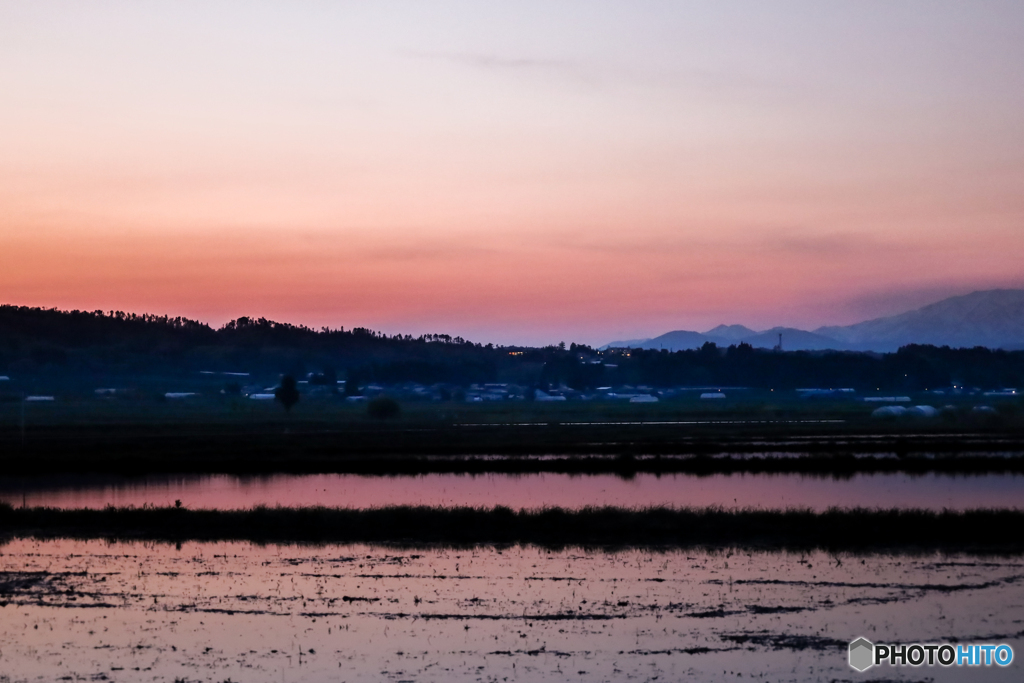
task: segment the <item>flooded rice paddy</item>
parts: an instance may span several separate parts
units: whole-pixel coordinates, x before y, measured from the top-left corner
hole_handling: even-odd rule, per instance
[[[456,549],[405,549],[371,546],[258,546],[246,543],[161,544],[17,540],[0,547],[0,681],[234,681],[260,683],[315,681],[588,681],[763,680],[780,681],[865,680],[846,665],[847,643],[859,635],[876,642],[1005,642],[1024,653],[1024,560],[1017,558],[796,554],[753,552],[550,551],[531,547]],[[1021,680],[1019,663],[1004,669],[965,670],[934,667],[887,669],[868,679],[954,681],[968,673],[993,681]]]
[[[974,508],[1024,508],[1024,476],[1011,474],[958,475],[862,474],[841,478],[787,474],[724,474],[705,476],[682,474],[639,474],[628,479],[613,475],[575,475],[542,473],[518,475],[498,474],[434,474],[411,476],[371,476],[344,474],[286,475],[243,477],[229,475],[116,477],[0,478],[0,501],[18,505],[70,508],[101,508],[107,506],[169,506],[179,500],[188,508],[243,509],[258,505],[351,507],[360,508],[394,505],[460,506],[506,506],[517,509],[555,506],[573,510],[586,506],[650,507],[805,508],[822,511],[831,507],[907,508],[964,510]]]
[[[259,683],[341,681],[675,681],[679,680],[892,681],[1021,680],[1020,662],[1005,669],[887,668],[858,674],[847,666],[847,644],[861,635],[875,642],[1005,642],[1024,654],[1024,557],[799,553],[753,551],[545,549],[529,546],[456,548],[373,545],[259,545],[245,542],[161,543],[18,539],[0,545],[0,683],[56,681]],[[263,505],[363,508],[402,505],[578,509],[589,505],[748,508],[825,510],[831,507],[954,509],[1024,507],[1024,477],[1015,475],[861,474],[840,478],[782,474],[583,476],[544,473],[398,476],[325,475],[0,478],[0,502],[71,509],[175,504],[195,509],[242,509]]]

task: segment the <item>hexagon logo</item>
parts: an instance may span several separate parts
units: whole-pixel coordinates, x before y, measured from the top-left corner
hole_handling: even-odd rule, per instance
[[[864,671],[873,665],[873,651],[874,647],[872,643],[864,638],[860,637],[849,644],[849,663],[851,667],[860,672]]]

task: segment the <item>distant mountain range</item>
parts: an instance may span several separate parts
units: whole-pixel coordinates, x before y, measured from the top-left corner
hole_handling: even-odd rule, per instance
[[[828,326],[809,331],[792,328],[778,327],[758,332],[741,325],[720,325],[706,332],[674,331],[650,339],[612,342],[606,347],[622,347],[677,350],[692,349],[710,341],[720,346],[744,343],[761,348],[773,348],[781,342],[783,350],[841,350],[890,352],[909,344],[930,344],[938,346],[963,347],[985,346],[989,348],[1024,349],[1024,290],[999,289],[978,292],[950,298],[898,315],[870,320],[847,326]]]

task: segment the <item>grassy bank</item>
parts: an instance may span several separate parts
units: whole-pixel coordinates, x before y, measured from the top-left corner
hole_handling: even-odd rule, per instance
[[[1024,511],[990,510],[947,512],[885,510],[777,511],[651,508],[647,509],[595,508],[572,511],[555,508],[539,511],[515,511],[508,509],[397,507],[371,509],[303,508],[257,508],[240,511],[193,510],[174,508],[108,508],[104,510],[61,510],[46,508],[16,508],[0,503],[0,537],[181,541],[241,540],[259,542],[442,544],[468,545],[518,543],[557,546],[705,547],[710,548],[741,547],[784,550],[821,549],[836,552],[915,552],[1024,553]]]
[[[581,456],[423,456],[401,455],[330,457],[290,456],[254,458],[247,453],[236,457],[204,457],[193,451],[162,459],[149,453],[136,456],[107,454],[97,457],[34,457],[21,460],[1,460],[5,477],[95,476],[136,477],[150,475],[183,476],[201,474],[224,474],[240,476],[271,476],[275,474],[348,474],[374,476],[411,476],[431,474],[523,474],[616,475],[627,479],[640,474],[670,475],[683,474],[706,476],[721,474],[791,474],[843,478],[861,474],[945,474],[949,475],[1024,474],[1024,457],[946,454],[935,457],[915,456],[893,457],[822,453],[756,456],[752,455],[634,456],[630,454]]]

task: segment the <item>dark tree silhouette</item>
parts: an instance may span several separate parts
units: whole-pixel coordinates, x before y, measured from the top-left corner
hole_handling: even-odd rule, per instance
[[[290,375],[286,375],[282,377],[279,387],[275,389],[275,399],[281,403],[288,412],[299,400],[300,396],[296,386],[296,380]]]
[[[0,375],[11,376],[0,390],[0,401],[16,400],[29,385],[76,393],[93,386],[96,376],[110,377],[109,382],[130,386],[141,376],[177,381],[184,376],[210,375],[209,380],[225,371],[247,371],[255,377],[274,376],[283,371],[292,377],[311,368],[325,369],[309,378],[310,384],[337,385],[338,374],[347,377],[346,395],[353,396],[370,383],[435,385],[434,391],[464,397],[464,388],[475,383],[509,382],[542,388],[563,385],[583,391],[601,386],[644,385],[655,387],[738,386],[779,391],[803,387],[849,387],[861,392],[903,392],[950,387],[994,389],[1024,386],[1024,351],[908,345],[893,353],[819,352],[785,351],[778,353],[744,344],[726,347],[708,344],[699,349],[671,351],[659,349],[597,350],[579,343],[542,347],[492,347],[441,334],[388,336],[365,328],[317,330],[258,318],[239,318],[218,329],[186,318],[133,314],[116,311],[67,311],[0,305]],[[998,403],[1012,403],[1024,410],[1024,400],[1018,394]],[[234,385],[216,385],[234,396]]]

